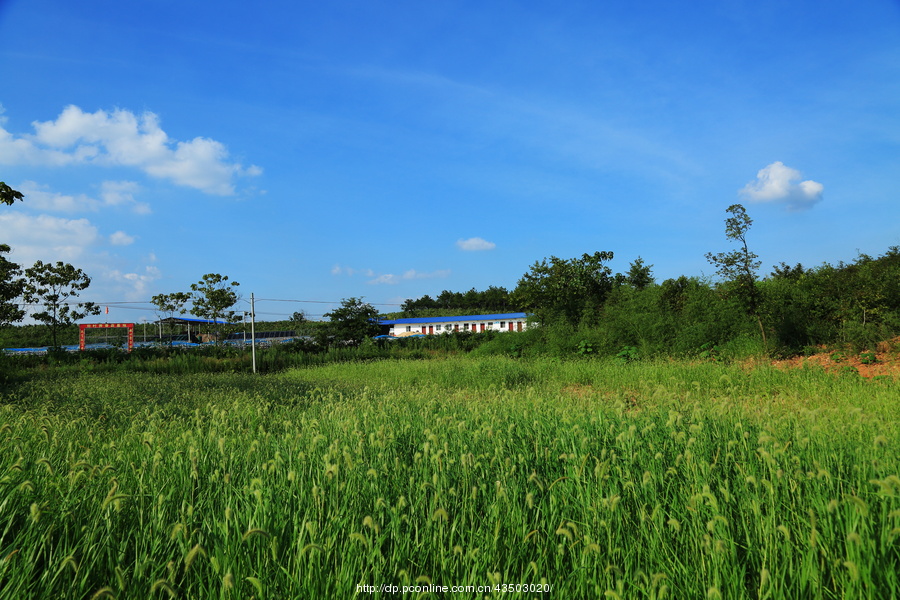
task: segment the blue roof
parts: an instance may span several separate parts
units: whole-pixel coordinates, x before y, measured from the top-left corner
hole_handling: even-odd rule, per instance
[[[517,313],[512,313],[477,315],[454,316],[432,317],[405,318],[390,320],[379,320],[378,323],[382,325],[397,325],[431,323],[458,322],[481,321],[502,321],[520,319],[525,319],[528,315],[522,311]]]
[[[206,319],[186,317],[178,317],[174,317],[162,319],[156,323],[163,322],[187,322],[191,323],[214,324],[231,324],[225,321]]]

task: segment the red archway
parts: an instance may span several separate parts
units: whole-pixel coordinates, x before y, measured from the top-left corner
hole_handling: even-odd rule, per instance
[[[79,324],[79,350],[81,351],[85,350],[85,330],[89,328],[127,328],[127,351],[130,352],[133,350],[134,340],[134,323],[98,323],[96,324]]]

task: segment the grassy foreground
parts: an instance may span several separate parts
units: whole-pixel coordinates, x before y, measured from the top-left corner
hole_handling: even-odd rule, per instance
[[[550,592],[468,591],[407,597],[668,598],[900,598],[900,392],[897,382],[829,375],[817,370],[786,371],[715,364],[524,361],[488,357],[342,364],[266,375],[41,374],[5,390],[0,407],[0,598],[270,598],[393,597],[401,594],[359,592],[358,585],[437,586],[547,584]]]

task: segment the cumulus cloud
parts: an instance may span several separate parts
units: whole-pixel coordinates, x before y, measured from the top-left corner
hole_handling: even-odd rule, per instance
[[[100,192],[100,196],[104,204],[108,206],[129,206],[133,212],[140,214],[149,214],[151,211],[149,205],[136,201],[133,195],[139,190],[139,186],[136,182],[130,181],[104,181],[101,185]]]
[[[393,285],[405,281],[421,279],[441,278],[445,278],[449,276],[451,272],[450,270],[439,270],[428,273],[416,271],[415,269],[406,270],[402,275],[390,274],[383,274],[367,282],[374,285],[385,284]]]
[[[35,216],[13,211],[1,211],[0,216],[0,229],[4,236],[3,242],[9,244],[12,250],[8,258],[24,268],[30,267],[38,260],[50,263],[60,261],[70,263],[83,270],[93,279],[90,288],[83,297],[87,300],[94,300],[99,297],[133,300],[146,300],[152,290],[151,283],[161,277],[159,268],[152,264],[143,267],[121,266],[129,260],[106,251],[110,248],[104,242],[118,247],[131,244],[135,238],[122,231],[118,231],[109,236],[100,234],[97,227],[85,218],[69,219],[44,214]],[[142,262],[151,264],[157,260],[151,253]],[[121,263],[113,268],[110,263]]]
[[[28,201],[28,207],[39,210],[55,212],[66,212],[70,213],[77,212],[96,211],[100,204],[98,200],[83,194],[75,195],[69,195],[50,191],[48,186],[38,184],[32,181],[25,181],[19,186],[19,190],[24,194]]]
[[[151,112],[145,112],[139,115],[122,109],[89,113],[72,104],[63,110],[56,120],[33,123],[35,134],[17,136],[5,130],[5,120],[0,119],[0,164],[31,164],[55,166],[78,164],[134,167],[152,176],[171,180],[177,184],[197,189],[209,194],[230,195],[234,193],[234,178],[242,176],[257,176],[263,171],[256,166],[245,167],[231,160],[227,148],[220,142],[201,136],[189,141],[171,140],[161,127],[158,116]]]
[[[30,216],[15,212],[11,212],[4,214],[0,213],[0,230],[4,231],[4,243],[8,243],[14,250],[14,262],[28,266],[38,260],[53,262],[60,261],[70,262],[78,260],[83,255],[86,248],[96,243],[99,237],[97,228],[86,219],[66,219],[48,215]]]
[[[132,211],[138,214],[147,214],[151,212],[149,205],[135,201],[134,194],[138,189],[137,183],[128,181],[106,181],[101,184],[99,199],[84,194],[70,195],[51,191],[48,186],[31,181],[25,181],[17,188],[24,194],[28,201],[27,207],[41,210],[55,212],[95,212],[104,207],[111,206],[129,207]]]
[[[459,239],[456,243],[458,248],[464,251],[478,251],[493,250],[496,246],[496,244],[479,237],[475,237],[467,239]]]
[[[774,202],[783,203],[791,210],[806,210],[822,200],[824,187],[821,183],[810,180],[802,180],[801,173],[797,170],[786,166],[779,160],[758,171],[756,180],[750,182],[739,191],[740,195],[753,202]]]
[[[125,298],[129,300],[144,300],[152,293],[151,284],[155,281],[161,278],[161,272],[157,267],[151,265],[144,267],[143,272],[122,272],[118,270],[107,271],[104,277],[114,284],[111,286],[119,293],[124,294]]]
[[[129,235],[122,231],[118,231],[112,234],[111,234],[109,238],[112,245],[124,246],[134,244],[135,238]]]

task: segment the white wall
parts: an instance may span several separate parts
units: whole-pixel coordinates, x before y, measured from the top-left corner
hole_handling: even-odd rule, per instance
[[[523,331],[529,327],[525,318],[519,318],[501,321],[497,320],[486,320],[444,321],[437,317],[432,321],[424,323],[390,325],[390,335],[400,335],[408,331],[415,333],[428,333],[433,330],[434,334],[452,333],[457,325],[459,331],[472,331],[481,332],[481,324],[485,325],[484,331],[509,331],[509,324],[513,322],[513,331],[518,331],[520,322]]]

